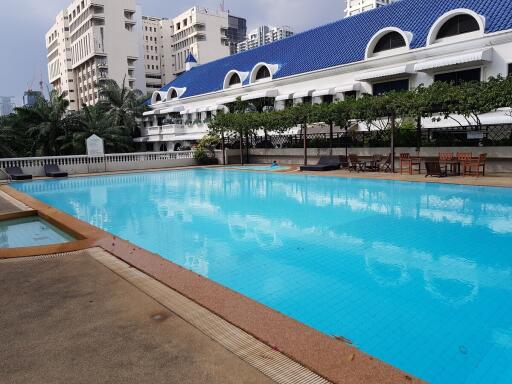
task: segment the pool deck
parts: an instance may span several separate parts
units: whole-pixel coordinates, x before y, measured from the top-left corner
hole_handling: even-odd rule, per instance
[[[270,384],[274,381],[236,356],[163,305],[95,259],[90,252],[85,251],[73,254],[41,258],[0,260],[0,301],[2,305],[0,335],[0,370],[3,383],[89,383],[93,382],[112,383],[233,383]]]
[[[310,379],[298,380],[293,376],[294,368],[277,368],[287,373],[284,378],[271,372],[271,359],[253,363],[224,345],[216,336],[195,323],[197,318],[215,316],[234,328],[227,333],[241,332],[238,338],[252,337],[289,364],[294,363],[321,382],[344,383],[420,383],[418,379],[375,358],[342,341],[343,335],[325,335],[250,299],[119,238],[72,217],[5,185],[0,187],[0,220],[13,215],[36,214],[74,235],[78,240],[63,245],[16,249],[0,249],[0,301],[4,307],[0,337],[7,340],[8,349],[0,346],[0,360],[5,360],[13,382],[36,382],[39,376],[54,382],[53,370],[69,380],[69,374],[98,375],[99,381],[115,382],[114,375],[121,382],[142,382],[136,371],[140,359],[144,377],[153,382],[171,378],[179,382],[242,382],[253,383],[280,382],[285,383],[314,382]],[[100,273],[97,266],[86,256],[67,256],[61,266],[50,271],[49,264],[42,263],[42,271],[19,261],[34,256],[86,251],[99,249],[148,279],[153,280],[207,312],[204,316],[194,315],[195,310],[178,314],[149,291],[140,295],[140,287],[129,287],[134,282],[117,281],[118,277],[107,270]],[[424,175],[333,172],[299,172],[293,167],[285,173],[327,176],[506,187],[512,187],[512,175],[492,175],[484,177],[455,177],[440,179],[425,179]],[[108,311],[116,307],[128,322],[139,321],[142,337],[123,335]],[[81,349],[75,349],[73,337],[90,328],[93,318],[99,333],[79,340],[91,348],[91,340],[95,340],[96,354],[87,350],[81,355]],[[55,327],[60,309],[66,313],[73,307],[75,319],[69,322],[61,337]],[[45,367],[40,362],[53,351],[52,346],[68,352]],[[148,314],[154,311],[172,315],[156,327]],[[91,310],[86,299],[91,295],[102,303],[98,305],[99,315]],[[141,351],[154,355],[154,361],[141,360]],[[170,359],[169,368],[175,376],[169,376],[163,362]],[[103,326],[113,338],[103,340]],[[113,359],[113,349],[126,359]],[[34,318],[40,322],[43,332],[32,323]],[[28,352],[27,359],[12,358]],[[76,364],[76,370],[69,371],[69,364]],[[111,296],[100,294],[105,291],[115,293]],[[98,289],[93,289],[96,273]],[[66,289],[55,289],[59,283]]]

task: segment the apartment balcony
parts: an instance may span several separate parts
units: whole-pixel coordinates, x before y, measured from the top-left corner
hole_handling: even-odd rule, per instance
[[[134,16],[136,12],[135,10],[131,10],[125,9],[124,11],[124,15],[126,20],[130,20],[130,21],[134,20]]]

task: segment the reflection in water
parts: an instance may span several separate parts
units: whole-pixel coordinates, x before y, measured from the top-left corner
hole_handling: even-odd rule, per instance
[[[135,243],[329,334],[341,334],[355,342],[358,347],[431,382],[472,382],[485,372],[499,384],[512,373],[484,362],[493,359],[512,368],[512,307],[510,303],[512,292],[512,198],[508,190],[444,185],[261,174],[214,170],[187,170],[183,171],[66,180],[59,182],[21,184],[19,188],[77,217]]]

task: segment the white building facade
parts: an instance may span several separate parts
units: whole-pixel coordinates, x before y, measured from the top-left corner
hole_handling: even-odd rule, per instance
[[[172,21],[168,19],[148,16],[142,16],[141,20],[142,24],[141,43],[141,53],[144,70],[144,84],[138,88],[147,93],[151,93],[160,88],[174,79],[174,53],[172,50],[172,42],[174,33],[174,29]]]
[[[145,113],[142,137],[135,140],[151,150],[173,150],[190,146],[208,132],[208,120],[220,110],[228,112],[238,97],[246,101],[261,99],[278,110],[299,103],[327,103],[349,97],[358,97],[363,94],[378,94],[392,90],[406,90],[440,81],[484,80],[492,76],[509,74],[512,61],[512,16],[506,19],[501,18],[502,10],[495,9],[493,3],[483,4],[476,0],[467,2],[472,7],[447,9],[440,4],[437,9],[418,0],[403,0],[392,7],[385,7],[373,12],[365,13],[297,35],[287,39],[211,63],[193,68],[153,95],[150,112]],[[370,18],[380,20],[372,28],[343,41],[341,36],[346,36],[354,21],[370,26]],[[408,10],[416,9],[421,12],[422,8],[433,13],[419,25]],[[509,123],[510,117],[497,113],[488,122],[483,115],[482,120],[486,124]],[[388,17],[400,6],[406,9],[401,9],[402,19],[389,25]],[[446,121],[434,123],[430,120],[424,120],[424,128],[450,123]],[[319,48],[319,35],[325,35],[329,42]],[[512,2],[509,6],[512,15]],[[311,57],[312,52],[319,56]]]
[[[364,12],[384,6],[388,5],[399,0],[347,0],[347,7],[345,13],[347,17],[355,15]]]
[[[136,84],[136,66],[142,65],[138,58],[139,52],[137,38],[137,8],[134,0],[74,0],[71,5],[57,15],[56,22],[46,35],[46,43],[48,51],[48,65],[49,81],[56,90],[61,93],[65,92],[70,102],[70,110],[78,110],[84,105],[94,105],[100,100],[99,87],[101,82],[107,79],[112,79],[121,84],[124,80],[127,86],[134,88]]]
[[[193,54],[199,64],[204,64],[213,61],[231,54],[233,45],[237,43],[236,39],[238,35],[235,30],[240,25],[244,26],[246,22],[240,23],[235,21],[245,20],[231,15],[227,12],[212,10],[195,6],[171,20],[174,32],[172,45],[172,49],[174,57],[174,75],[178,75],[186,71],[186,60],[189,54]]]
[[[264,25],[249,32],[247,39],[237,44],[237,52],[243,52],[252,49],[256,48],[263,45],[272,43],[279,40],[292,36],[294,33],[290,26],[275,27]]]

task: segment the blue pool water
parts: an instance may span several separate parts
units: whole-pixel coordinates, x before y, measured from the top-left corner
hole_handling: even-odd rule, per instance
[[[13,184],[16,188],[83,220],[111,232],[330,335],[339,335],[351,340],[358,348],[406,371],[434,383],[512,383],[512,191],[508,189],[277,174],[215,169],[190,170],[97,177]]]
[[[0,248],[13,248],[39,246],[64,243],[73,240],[73,238],[47,222],[36,217],[31,217],[12,220],[0,221]]]
[[[249,165],[247,166],[230,166],[223,168],[226,169],[244,170],[257,171],[271,171],[269,172],[278,171],[282,171],[289,170],[290,168],[286,166],[273,166],[269,165],[261,166],[253,165]]]

